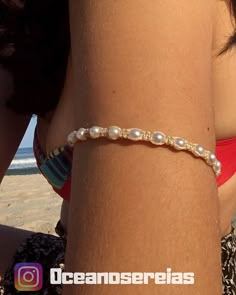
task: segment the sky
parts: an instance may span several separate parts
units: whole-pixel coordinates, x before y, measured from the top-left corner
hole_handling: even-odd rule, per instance
[[[27,130],[23,138],[19,147],[20,148],[32,147],[33,143],[34,127],[35,129],[36,123],[36,119],[37,121],[36,117],[33,117],[31,120]]]

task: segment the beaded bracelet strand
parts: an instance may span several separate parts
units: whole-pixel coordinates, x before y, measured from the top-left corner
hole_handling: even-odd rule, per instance
[[[76,142],[85,140],[89,138],[94,139],[105,137],[111,140],[116,140],[122,138],[134,141],[144,141],[149,142],[157,146],[165,145],[170,146],[177,150],[188,151],[197,157],[204,159],[207,164],[211,166],[216,176],[219,176],[221,172],[221,163],[216,158],[215,154],[203,148],[201,145],[190,142],[181,137],[175,137],[166,135],[160,131],[156,131],[152,132],[143,130],[138,128],[133,128],[127,129],[116,126],[112,126],[105,128],[97,126],[94,126],[90,128],[81,128],[78,130],[70,133],[67,138],[69,145],[73,146]]]

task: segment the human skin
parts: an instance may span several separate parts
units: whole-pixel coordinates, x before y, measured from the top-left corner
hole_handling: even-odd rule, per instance
[[[175,295],[198,294],[221,295],[220,238],[217,188],[213,172],[203,161],[195,159],[187,153],[178,153],[166,148],[152,148],[146,144],[118,143],[100,139],[77,144],[74,151],[73,169],[66,265],[66,271],[126,271],[160,271],[170,267],[177,271],[190,271],[195,273],[195,284],[191,286],[170,286],[161,287],[157,285],[137,286],[125,286],[125,294],[171,294]],[[214,1],[200,1],[193,3],[186,0],[145,2],[141,1],[109,1],[102,0],[98,3],[92,0],[80,1],[70,0],[72,48],[72,63],[74,82],[74,100],[76,119],[75,125],[80,127],[117,125],[123,127],[138,127],[148,130],[160,130],[167,134],[181,136],[193,142],[200,143],[208,149],[214,151],[216,140],[214,126],[212,92],[212,52]],[[63,295],[121,294],[124,290],[124,286],[73,286],[65,286]]]
[[[6,109],[5,105],[5,100],[8,96],[11,90],[12,81],[10,75],[0,66],[0,132],[1,136],[0,151],[0,184],[4,175],[4,174],[16,152],[18,146],[20,142],[30,120],[30,116],[16,115],[13,111]],[[1,239],[0,248],[1,257],[0,270],[0,276],[4,276],[3,275],[6,269],[9,265],[15,252],[16,248],[20,243],[22,241],[32,233],[28,231],[19,230],[1,225],[0,226],[0,235]]]
[[[235,128],[236,124],[234,124],[235,120],[234,104],[236,103],[232,98],[235,92],[234,80],[235,70],[234,54],[228,54],[222,58],[216,58],[214,62],[214,85],[213,90],[214,94],[216,135],[217,139],[232,137],[236,135]],[[75,127],[80,126],[76,123],[70,122],[71,116],[71,86],[69,82],[69,86],[63,91],[61,107],[55,111],[53,122],[44,122],[44,125],[50,124],[50,129],[47,125],[42,133],[42,138],[48,138],[44,148],[48,151],[61,145],[66,144],[66,134]],[[29,118],[22,116],[17,116],[17,119],[12,119],[16,114],[4,109],[1,103],[1,113],[0,117],[2,129],[1,134],[1,147],[3,152],[1,154],[1,170],[3,174],[5,170],[12,158],[28,123]],[[235,176],[219,188],[219,195],[221,218],[220,222],[221,232],[221,236],[229,232],[231,223],[231,218],[235,210],[236,180]],[[217,8],[220,14],[216,14],[216,24],[214,45],[216,50],[225,43],[233,28],[228,13],[224,8],[223,3],[220,2]],[[16,241],[10,243],[12,247],[12,251],[7,248],[8,252],[7,254],[3,244],[1,248],[1,267],[4,271],[4,266],[8,265],[13,252],[19,243],[26,236],[24,235],[19,238],[14,234]],[[63,214],[63,224],[66,226],[67,221],[66,214],[68,210],[64,205]],[[6,230],[4,230],[4,239],[3,236],[3,230],[0,237],[7,241]],[[1,86],[7,85],[1,77]],[[4,90],[1,87],[1,99],[3,99]],[[71,75],[67,74],[67,81],[71,81]],[[7,112],[8,116],[2,116],[2,112]],[[4,147],[4,142],[8,142],[7,147]],[[231,78],[222,80],[223,77]],[[79,93],[75,96],[78,100]],[[66,106],[62,101],[67,101]],[[76,117],[80,113],[76,111]],[[141,123],[139,127],[144,127]],[[156,125],[152,128],[156,129]],[[14,129],[14,133],[10,132]],[[46,133],[50,133],[49,137]],[[135,125],[131,122],[133,127]]]

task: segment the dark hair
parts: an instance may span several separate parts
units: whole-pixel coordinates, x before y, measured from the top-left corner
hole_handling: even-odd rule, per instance
[[[227,42],[220,52],[219,51],[219,55],[221,55],[231,49],[236,45],[236,30],[235,28],[233,33],[229,38]],[[226,3],[229,9],[230,14],[232,18],[232,21],[235,26],[236,22],[236,0],[225,0]]]
[[[11,96],[6,102],[7,106],[18,113],[27,114],[36,114],[42,116],[55,108],[59,100],[64,83],[70,46],[69,17],[68,4],[68,0],[0,0],[0,63],[12,76],[14,88]]]

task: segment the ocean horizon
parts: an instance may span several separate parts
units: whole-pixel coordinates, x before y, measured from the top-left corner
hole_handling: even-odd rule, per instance
[[[19,148],[16,153],[6,173],[6,175],[20,175],[33,174],[40,173],[40,172],[37,166],[32,147],[26,147],[24,148]]]

